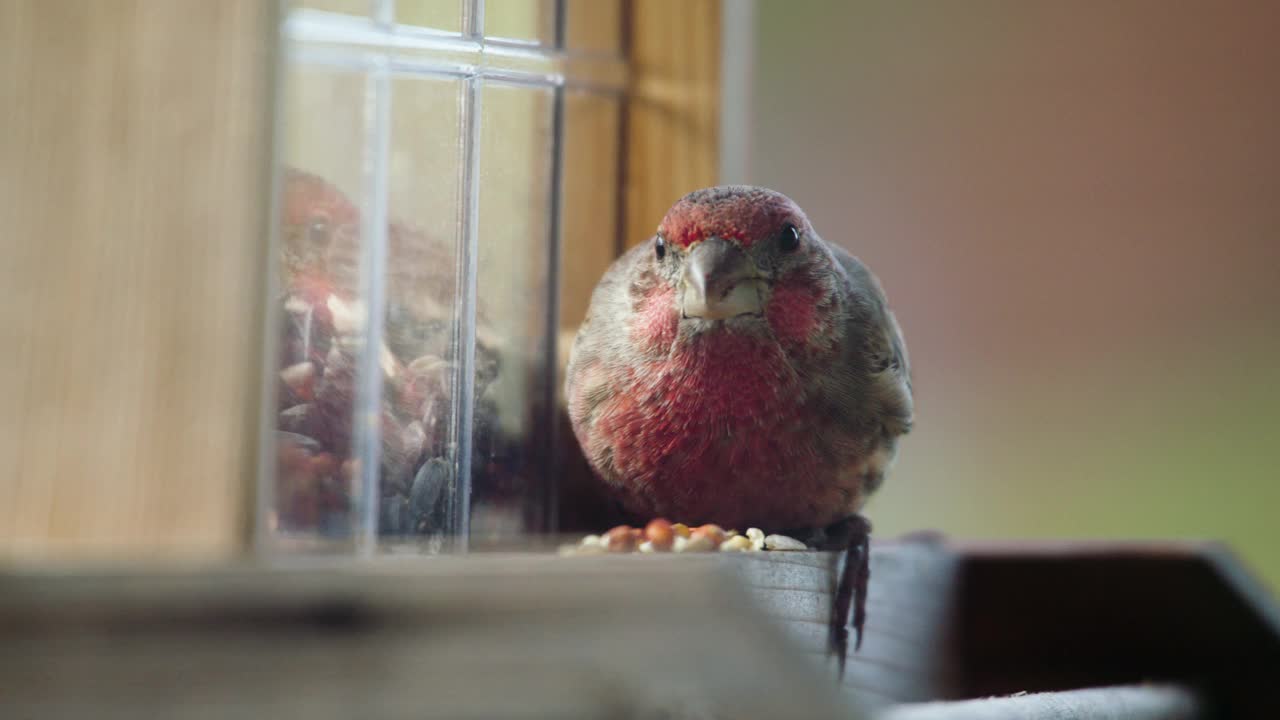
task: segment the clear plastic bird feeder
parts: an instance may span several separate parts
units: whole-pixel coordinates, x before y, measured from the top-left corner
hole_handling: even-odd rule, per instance
[[[313,548],[370,553],[399,547],[431,550],[502,543],[553,524],[553,415],[559,383],[556,376],[560,259],[575,226],[611,229],[614,176],[587,158],[618,155],[618,94],[623,79],[618,2],[527,0],[312,0],[288,5],[282,30],[283,70],[278,91],[276,290],[269,317],[269,408],[261,477],[259,540],[266,549]],[[582,212],[603,218],[566,217],[564,198],[577,188],[609,198],[606,203],[582,201]]]

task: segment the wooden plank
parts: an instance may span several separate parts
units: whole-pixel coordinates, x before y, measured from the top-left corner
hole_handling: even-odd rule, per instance
[[[0,556],[226,555],[244,546],[260,377],[271,95],[275,4],[256,0],[144,2],[136,1],[11,0],[0,4],[0,224],[0,345],[7,353],[0,378]]]
[[[572,52],[598,55],[611,55],[620,52],[622,43],[623,0],[565,0],[563,5],[565,32],[565,47]]]
[[[713,556],[560,558],[534,555],[475,556],[353,563],[318,563],[310,568],[208,568],[202,571],[49,571],[0,575],[0,715],[7,717],[155,717],[194,718],[270,716],[274,718],[403,717],[497,718],[684,717],[693,710],[725,717],[863,718],[840,699],[832,684],[750,605]]]
[[[862,649],[851,653],[842,685],[852,694],[862,696],[871,706],[919,701],[948,696],[952,690],[953,661],[948,630],[956,593],[956,558],[942,546],[920,542],[877,543],[872,552],[867,618]],[[825,552],[728,554],[721,557],[744,581],[753,602],[781,625],[800,648],[826,664],[831,595],[835,571],[834,556]],[[825,669],[834,678],[834,665]]]
[[[1280,703],[1255,689],[1280,671],[1280,612],[1274,599],[1220,545],[1177,542],[1143,543],[1035,542],[974,543],[925,540],[877,542],[872,550],[867,622],[862,650],[850,655],[843,687],[872,706],[1031,692],[1061,691],[1148,681],[1192,682],[1231,717],[1280,717]],[[753,602],[782,624],[788,635],[815,659],[825,659],[832,572],[830,556],[814,553],[767,553],[718,556],[746,582]]]
[[[805,553],[630,555],[561,558],[535,553],[428,558],[385,557],[362,563],[317,559],[276,567],[215,567],[161,571],[49,569],[0,575],[0,712],[40,706],[77,711],[94,702],[108,718],[158,708],[192,718],[189,700],[251,712],[265,702],[300,715],[304,702],[334,708],[368,707],[375,716],[394,716],[415,706],[445,715],[506,716],[522,708],[535,716],[603,716],[710,695],[731,698],[747,716],[823,716],[789,704],[785,711],[755,703],[774,692],[789,702],[831,698],[834,673],[825,652],[832,555]],[[969,550],[962,544],[916,541],[879,543],[873,548],[867,634],[861,651],[851,655],[842,688],[863,712],[903,703],[1111,686],[1140,681],[1186,684],[1229,717],[1276,717],[1274,701],[1258,691],[1279,668],[1280,636],[1273,602],[1242,578],[1233,560],[1209,546],[1110,546],[1100,555],[1088,545]],[[1024,708],[1091,707],[1054,694]],[[979,703],[903,709],[922,712],[983,708]],[[196,687],[193,696],[151,690]],[[664,687],[655,699],[636,687]]]
[[[1193,720],[1210,717],[1208,706],[1195,692],[1185,687],[1166,685],[1153,685],[1087,689],[1050,693],[1042,693],[978,700],[916,704],[895,707],[878,715],[878,720],[1110,720]]]
[[[628,98],[625,167],[625,242],[628,248],[651,237],[669,206],[686,192],[717,183],[719,163],[721,0],[644,0],[627,4],[630,75]]]
[[[1058,543],[953,544],[960,562],[954,621],[958,673],[955,697],[1003,695],[1019,691],[1049,691],[1150,681],[1195,679],[1231,717],[1280,717],[1280,699],[1255,689],[1280,673],[1280,612],[1273,597],[1246,573],[1237,559],[1216,544],[1179,542],[1145,543]]]

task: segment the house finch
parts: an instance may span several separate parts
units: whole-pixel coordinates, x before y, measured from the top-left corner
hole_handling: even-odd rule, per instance
[[[697,190],[678,201],[667,213],[653,238],[618,258],[598,283],[571,353],[565,379],[570,422],[591,466],[626,513],[641,518],[663,516],[688,522],[796,533],[797,529],[822,530],[848,551],[833,612],[831,647],[843,668],[850,599],[855,600],[853,623],[860,643],[867,574],[867,536],[871,526],[857,513],[882,480],[896,453],[898,437],[910,429],[913,414],[907,352],[879,282],[860,261],[818,237],[802,210],[786,196],[764,188],[729,186]]]

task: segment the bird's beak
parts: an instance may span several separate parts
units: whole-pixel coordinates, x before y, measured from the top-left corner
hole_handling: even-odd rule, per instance
[[[683,317],[717,320],[746,315],[763,315],[762,295],[766,284],[749,257],[735,245],[723,239],[713,237],[704,240],[695,245],[687,257],[682,278],[681,307]]]

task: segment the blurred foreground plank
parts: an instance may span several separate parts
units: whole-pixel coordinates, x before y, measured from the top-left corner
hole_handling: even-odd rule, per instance
[[[0,717],[187,718],[545,718],[648,717],[760,717],[861,718],[842,701],[834,684],[755,611],[714,557],[669,559],[644,557],[565,558],[503,555],[380,561],[360,566],[153,571],[25,572],[0,577]]]
[[[1220,546],[1188,543],[1056,543],[985,545],[928,540],[875,545],[866,631],[862,651],[852,654],[840,693],[825,649],[834,555],[810,552],[555,557],[544,554],[474,554],[468,557],[384,557],[364,562],[293,558],[285,566],[159,570],[23,571],[0,575],[0,717],[217,717],[270,714],[272,718],[395,717],[747,717],[860,718],[876,710],[892,720],[1166,717],[1276,718],[1280,708],[1268,688],[1280,672],[1280,615],[1271,599]]]

